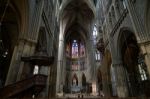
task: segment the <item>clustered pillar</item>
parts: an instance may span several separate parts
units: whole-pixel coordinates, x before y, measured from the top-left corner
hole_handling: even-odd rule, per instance
[[[126,76],[125,68],[124,68],[122,63],[118,63],[120,64],[113,64],[113,66],[115,73],[116,78],[117,92],[118,97],[123,97],[121,98],[125,97],[128,97],[128,93],[129,95],[128,90]]]

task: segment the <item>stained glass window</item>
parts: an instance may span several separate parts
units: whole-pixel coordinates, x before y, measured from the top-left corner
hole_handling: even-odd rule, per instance
[[[83,43],[80,43],[80,57],[84,57],[85,55],[85,48]]]
[[[78,58],[78,44],[76,40],[73,40],[72,47],[72,58]]]
[[[85,69],[84,64],[85,66],[85,60],[83,60],[85,56],[85,46],[83,42],[79,40],[73,39],[75,40],[71,40],[73,41],[67,43],[66,46],[66,56],[68,57],[68,61],[66,62],[67,68],[65,69],[75,71],[81,70],[84,70]]]

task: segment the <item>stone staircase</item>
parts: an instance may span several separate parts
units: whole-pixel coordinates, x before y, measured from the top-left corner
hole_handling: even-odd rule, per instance
[[[30,94],[31,98],[33,94],[37,94],[45,87],[46,83],[47,76],[40,74],[36,74],[38,75],[35,75],[32,77],[25,79],[21,81],[19,81],[13,84],[6,86],[5,87],[0,89],[0,97],[3,98],[10,98],[21,97],[25,97],[27,96],[28,98]]]

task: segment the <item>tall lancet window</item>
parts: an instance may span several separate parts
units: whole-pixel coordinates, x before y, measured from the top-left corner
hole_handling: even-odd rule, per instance
[[[72,47],[72,58],[78,58],[79,55],[78,50],[78,45],[77,40],[73,40]]]
[[[83,43],[80,43],[80,57],[84,57],[85,55],[85,47]]]
[[[93,42],[95,46],[96,44],[97,32],[96,24],[93,29]]]

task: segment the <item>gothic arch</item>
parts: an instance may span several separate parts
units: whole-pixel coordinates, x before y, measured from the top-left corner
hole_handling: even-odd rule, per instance
[[[3,21],[2,19],[0,30],[1,30],[0,33],[2,42],[1,42],[3,46],[4,51],[7,51],[7,55],[6,60],[2,62],[4,67],[1,68],[3,75],[2,73],[3,77],[2,77],[4,84],[6,80],[6,73],[8,72],[12,56],[13,56],[14,49],[16,45],[18,45],[20,37],[21,37],[22,33],[27,33],[28,30],[27,25],[26,23],[28,22],[27,17],[28,16],[26,10],[27,12],[27,0],[17,1],[19,0],[9,0],[9,2],[6,1],[8,0],[3,0],[5,1],[2,1],[0,6],[1,6],[0,19],[1,19],[3,15]],[[4,15],[4,11],[5,9],[5,13]],[[6,7],[7,5],[7,9]]]
[[[122,28],[119,33],[119,35],[117,40],[118,44],[117,42],[117,48],[118,52],[117,50],[117,55],[119,62],[123,62],[123,63],[128,61],[129,63],[129,59],[131,62],[131,60],[136,62],[139,55],[140,51],[140,49],[137,43],[136,37],[134,33],[135,32],[133,32],[128,28]],[[136,60],[132,60],[135,59],[136,59]]]
[[[141,56],[140,49],[137,43],[136,37],[134,33],[135,32],[133,32],[127,28],[125,28],[120,31],[120,34],[118,38],[118,51],[119,55],[118,53],[119,60],[123,65],[124,68],[126,72],[125,74],[128,81],[127,85],[128,85],[129,96],[138,96],[140,92],[138,91],[140,90],[144,90],[146,89],[141,89],[145,87],[140,87],[138,86],[143,86],[144,84],[144,82],[142,80],[140,70],[139,68],[143,68],[141,69],[146,72],[146,67],[147,69],[146,65],[144,68],[139,65],[139,57]],[[138,83],[136,82],[140,82],[140,84]],[[143,94],[145,94],[144,91]],[[146,78],[145,80],[147,80]]]
[[[88,31],[87,33],[86,29],[84,29],[84,27],[82,25],[78,24],[73,24],[72,26],[68,27],[68,25],[65,29],[65,33],[64,31],[65,35],[65,39],[69,39],[67,38],[71,36],[69,35],[73,35],[71,34],[76,32],[79,37],[79,34],[81,38],[85,41],[86,41]]]
[[[8,22],[7,21],[7,20],[12,21],[12,20],[16,20],[18,22],[14,23],[18,26],[18,32],[17,36],[18,34],[18,39],[21,38],[21,39],[26,37],[28,33],[28,28],[29,22],[28,24],[29,20],[29,10],[28,12],[29,8],[29,4],[28,0],[4,0],[4,2],[2,2],[1,6],[3,6],[4,9],[5,7],[6,7],[6,3],[8,3],[8,7],[7,7],[6,12],[4,16],[4,21]],[[3,9],[1,9],[1,10],[5,10]],[[1,19],[1,14],[0,17]],[[14,24],[13,21],[12,23]],[[10,2],[7,2],[8,1]],[[2,12],[3,14],[3,11]],[[3,25],[3,22],[2,23]]]
[[[86,84],[86,77],[84,73],[82,75],[82,86],[84,86],[85,88]]]
[[[37,52],[45,52],[43,53],[47,54],[47,43],[46,32],[45,27],[40,27],[38,35],[38,41],[36,49]]]
[[[75,73],[72,78],[72,85],[77,85],[78,87],[78,78],[76,73]]]
[[[59,20],[60,16],[62,16],[63,12],[67,5],[73,1],[74,0],[63,0],[63,1],[60,7],[60,11],[58,17]],[[91,2],[91,0],[85,0],[82,2],[85,2],[91,10],[92,11],[94,16],[96,15],[96,10],[94,6],[94,3]]]
[[[62,24],[63,31],[62,31],[64,36],[73,31],[75,31],[80,32],[83,37],[86,38],[88,34],[88,30],[87,26],[88,28],[87,21],[88,23],[90,19],[90,22],[94,17],[93,18],[93,13],[89,7],[86,2],[89,0],[83,1],[70,0],[70,3],[69,0],[65,2],[67,4],[62,11],[62,14],[60,20],[62,21],[61,25]]]
[[[27,0],[9,0],[10,2],[10,4],[9,5],[13,8],[11,9],[15,9],[13,10],[17,13],[18,17],[19,29],[19,34],[20,32],[19,37],[22,38],[25,36],[26,37],[28,33],[29,18],[29,1]]]
[[[117,51],[117,55],[118,59],[121,59],[121,49],[123,45],[124,41],[125,43],[126,38],[127,38],[132,35],[134,35],[134,33],[131,29],[127,27],[124,27],[120,29],[119,34],[117,38],[117,43],[116,41],[117,47],[116,46]],[[123,33],[126,31],[128,33]]]

